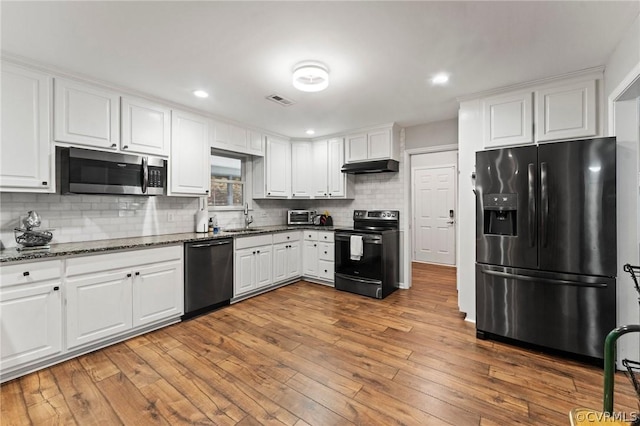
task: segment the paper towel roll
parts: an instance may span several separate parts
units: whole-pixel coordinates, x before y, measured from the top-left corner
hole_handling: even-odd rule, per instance
[[[202,233],[207,233],[208,231],[208,211],[203,209],[199,210],[198,210],[195,216],[196,227],[195,228],[195,232]]]

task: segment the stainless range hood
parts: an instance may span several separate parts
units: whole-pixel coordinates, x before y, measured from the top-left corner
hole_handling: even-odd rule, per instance
[[[398,172],[399,168],[399,161],[388,159],[390,160],[381,160],[352,163],[347,163],[343,165],[341,170],[343,173],[356,174],[372,173],[391,172]]]

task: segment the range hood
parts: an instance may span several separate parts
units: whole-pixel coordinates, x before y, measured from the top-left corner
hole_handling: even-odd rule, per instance
[[[343,173],[356,174],[372,173],[391,172],[398,172],[399,168],[399,161],[388,159],[390,160],[381,160],[352,163],[347,163],[343,165],[341,170]]]

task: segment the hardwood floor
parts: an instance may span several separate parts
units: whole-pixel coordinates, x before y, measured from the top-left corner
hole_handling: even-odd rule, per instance
[[[414,288],[397,291],[382,301],[341,292],[321,285],[300,282],[236,304],[201,317],[159,330],[6,383],[1,388],[1,425],[25,424],[104,425],[191,424],[249,425],[262,424],[317,425],[347,424],[376,425],[406,424],[499,425],[523,424],[569,425],[568,410],[579,406],[602,409],[602,369],[491,341],[476,340],[474,325],[464,321],[457,309],[454,268],[414,264]],[[620,374],[616,377],[615,407],[617,411],[637,411],[637,401],[627,378]]]

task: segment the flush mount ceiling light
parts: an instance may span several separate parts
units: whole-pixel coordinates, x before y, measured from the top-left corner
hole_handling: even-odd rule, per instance
[[[196,90],[192,93],[197,97],[202,98],[206,98],[210,95],[208,93],[202,90]]]
[[[298,64],[294,67],[293,78],[292,77],[293,86],[299,90],[307,92],[316,92],[321,91],[327,88],[329,83],[329,76],[328,69],[325,65],[318,62],[303,62]]]
[[[313,129],[309,129],[304,132],[308,135],[312,135],[316,133],[315,132]]]
[[[433,76],[431,80],[432,84],[437,85],[442,85],[446,84],[449,80],[449,74],[445,73],[439,73],[434,76]]]

